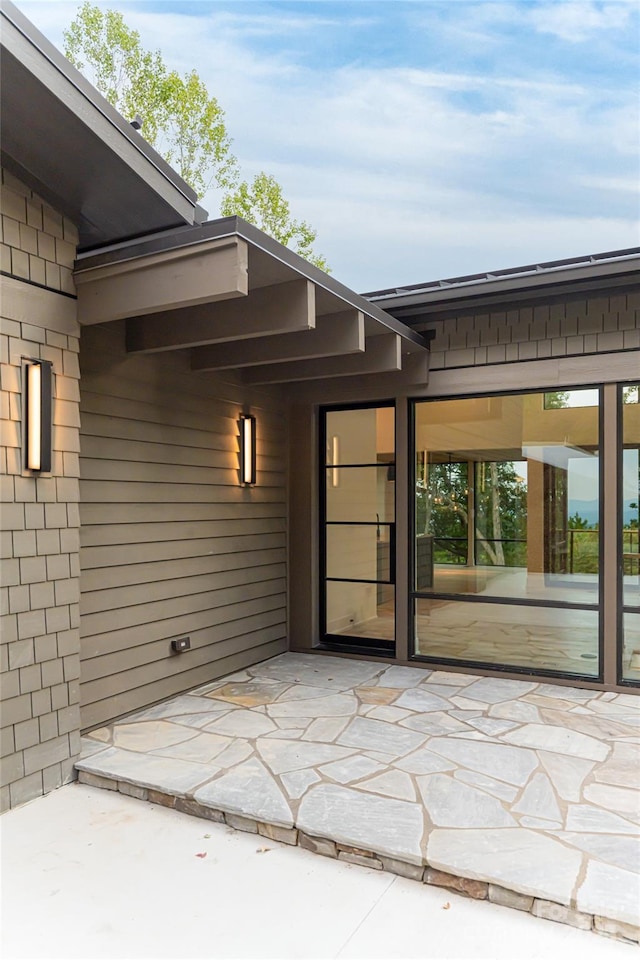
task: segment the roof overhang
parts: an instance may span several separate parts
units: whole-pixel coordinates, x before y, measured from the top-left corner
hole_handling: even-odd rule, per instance
[[[479,311],[498,305],[520,304],[555,297],[580,296],[592,291],[635,287],[640,280],[640,247],[587,256],[549,262],[391,289],[362,294],[367,299],[409,323],[416,323],[434,317],[459,314],[462,309]]]
[[[2,53],[0,68],[2,115],[2,164],[79,227],[80,249],[106,244],[116,240],[203,220],[204,212],[197,205],[197,195],[155,151],[10,2],[3,2],[0,12]]]
[[[81,325],[120,321],[126,323],[126,349],[132,355],[172,351],[189,351],[192,371],[238,370],[242,381],[252,384],[290,384],[330,379],[394,374],[394,380],[426,383],[428,372],[428,340],[240,218],[229,217],[196,226],[163,232],[147,238],[116,245],[78,257],[74,277],[78,293],[78,314]]]

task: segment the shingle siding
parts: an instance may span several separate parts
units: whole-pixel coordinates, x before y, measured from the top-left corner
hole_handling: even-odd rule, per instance
[[[76,227],[4,170],[1,193],[2,251],[2,291],[0,327],[0,371],[2,431],[0,454],[2,497],[2,550],[1,707],[0,722],[2,732],[1,797],[2,809],[25,802],[73,778],[73,762],[79,750],[79,692],[73,663],[79,656],[78,602],[78,494],[79,398],[78,371],[79,329],[74,298],[60,293],[75,294],[71,272],[77,237]],[[52,474],[34,477],[23,470],[22,429],[22,366],[26,357],[51,360],[54,376]]]
[[[554,357],[614,352],[638,348],[640,344],[640,292],[633,291],[608,297],[601,295],[532,306],[526,305],[518,309],[470,312],[424,322],[417,329],[434,331],[435,335],[431,345],[430,369],[441,369],[533,360]]]

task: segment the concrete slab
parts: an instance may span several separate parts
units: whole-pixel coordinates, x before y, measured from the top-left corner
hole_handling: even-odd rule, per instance
[[[629,945],[487,902],[480,902],[378,870],[370,870],[192,817],[110,792],[74,783],[0,817],[3,901],[0,952],[5,960],[40,957],[49,960],[143,960],[172,958],[313,960],[317,958],[388,960],[395,958],[468,958],[504,960],[565,957],[586,960],[629,960]]]

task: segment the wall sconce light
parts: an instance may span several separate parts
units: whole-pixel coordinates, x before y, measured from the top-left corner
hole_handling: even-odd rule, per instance
[[[333,466],[331,473],[331,484],[333,488],[338,487],[339,483],[339,472],[338,468],[340,451],[339,450],[339,437],[335,434],[331,440],[331,462]]]
[[[52,365],[50,361],[30,360],[25,365],[26,388],[24,393],[25,403],[25,430],[26,434],[25,451],[25,465],[27,470],[38,472],[51,472],[51,462],[52,431],[51,422],[52,400]]]
[[[240,481],[242,485],[252,485],[256,483],[256,417],[242,414],[239,421],[240,429]]]

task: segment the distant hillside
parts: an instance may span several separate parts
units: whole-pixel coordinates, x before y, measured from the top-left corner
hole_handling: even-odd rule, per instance
[[[574,516],[576,512],[592,526],[599,522],[599,506],[597,500],[570,500],[568,505],[569,517]],[[623,521],[624,525],[628,525],[632,519],[638,520],[638,510],[631,507],[632,500],[626,500],[623,504]]]

